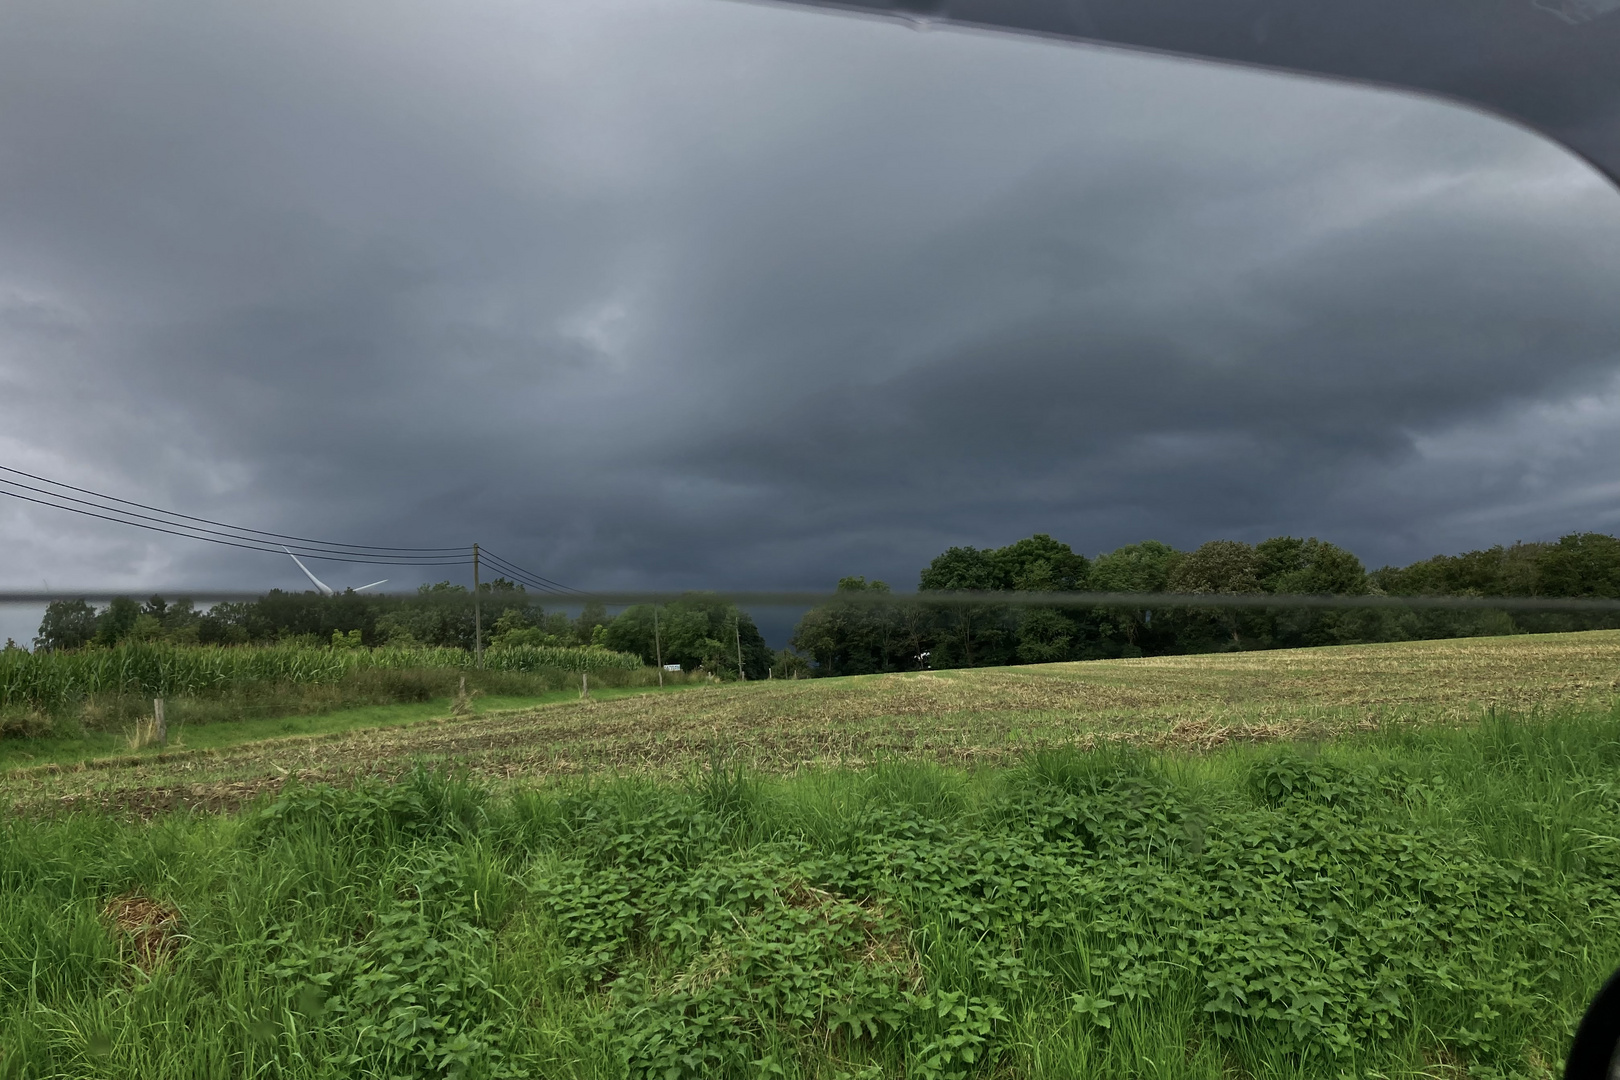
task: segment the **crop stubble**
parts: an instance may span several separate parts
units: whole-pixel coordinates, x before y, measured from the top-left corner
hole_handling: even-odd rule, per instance
[[[816,766],[858,766],[889,755],[971,765],[1001,762],[1034,748],[1122,740],[1158,747],[1211,747],[1225,741],[1320,737],[1397,722],[1466,722],[1492,709],[1525,714],[1541,708],[1604,707],[1620,689],[1620,630],[1581,633],[1158,658],[712,686],[662,696],[652,694],[317,737],[265,740],[223,750],[129,758],[77,770],[18,770],[0,782],[7,803],[18,809],[94,805],[154,810],[179,806],[226,807],[280,786],[289,776],[329,779],[362,773],[399,771],[421,761],[450,763],[489,778],[544,777],[592,772],[681,773],[718,755],[778,773]]]

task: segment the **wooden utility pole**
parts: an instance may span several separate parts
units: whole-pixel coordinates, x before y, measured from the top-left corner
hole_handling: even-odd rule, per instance
[[[479,571],[479,545],[475,542],[472,546],[473,562],[474,593],[475,639],[475,667],[482,670],[481,611]]]
[[[743,665],[743,657],[740,642],[740,612],[734,620],[734,633],[736,642],[737,656],[739,667],[739,675],[740,681],[746,681],[746,674]]]
[[[655,659],[657,664],[660,689],[664,687],[664,669],[661,654],[661,642],[660,637],[657,605],[655,603],[653,613],[655,637]]]

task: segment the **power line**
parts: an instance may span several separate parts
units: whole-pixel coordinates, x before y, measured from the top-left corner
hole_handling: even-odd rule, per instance
[[[481,548],[480,553],[492,566],[511,575],[516,579],[522,579],[522,583],[549,592],[563,594],[580,594],[580,591],[524,569],[511,562],[493,554],[486,548]]]
[[[175,534],[201,539],[214,536],[255,546],[255,550],[281,550],[286,546],[245,534],[253,530],[226,531],[219,529],[210,529],[108,506],[0,477],[0,493],[17,495],[5,487],[21,488],[60,502],[45,502],[35,499],[27,500],[61,509],[74,510],[62,502],[77,503],[118,516],[104,519],[135,525],[138,519],[187,531]],[[296,552],[310,557],[351,556],[356,561],[374,561],[382,565],[403,565],[414,562],[428,562],[453,556],[445,554],[384,554],[391,549],[375,548],[356,550],[334,543],[311,541],[295,543]],[[407,553],[413,549],[403,549],[392,549]],[[453,552],[461,549],[442,549],[446,552]]]
[[[240,542],[166,528],[47,501],[0,488],[0,494],[32,503],[147,530],[246,550],[282,553],[280,547],[265,542]],[[317,554],[310,551],[306,557],[328,561],[380,565],[459,565],[470,562],[470,556],[455,558],[447,556],[426,560],[391,560],[385,556],[369,557],[351,557],[341,554]]]
[[[64,483],[6,466],[0,465],[0,471],[26,477],[32,480],[129,506],[176,518],[218,526],[235,532],[274,538],[278,540],[292,540],[321,546],[390,552],[423,552],[460,553],[471,545],[461,545],[453,547],[400,547],[344,544],[249,528],[171,511]]]
[[[561,585],[523,567],[490,551],[487,547],[480,546],[478,552],[489,565],[537,589],[543,589],[549,593],[553,591],[572,591],[569,586]]]
[[[506,560],[496,557],[492,563],[499,568],[503,568],[525,576],[537,583],[536,587],[544,588],[557,593],[567,594],[582,595],[582,591],[518,567]]]
[[[497,570],[500,577],[508,579],[521,588],[526,588],[540,595],[566,597],[570,595],[559,590],[553,589],[540,582],[530,579],[525,576],[517,574],[506,568],[497,566],[491,562],[492,567]]]
[[[105,521],[239,549],[274,553],[292,551],[307,558],[335,562],[392,566],[440,566],[465,565],[473,561],[469,549],[462,547],[419,547],[345,544],[243,527],[140,503],[0,465],[0,471],[48,485],[44,488],[0,475],[0,495]],[[580,595],[579,591],[486,552],[482,554],[495,568],[521,584],[552,595]],[[59,488],[87,495],[93,499],[78,498],[52,488]],[[152,513],[141,513],[123,507],[134,507]]]
[[[491,562],[487,563],[504,578],[508,578],[518,585],[526,587],[545,595],[565,597],[572,595],[559,589],[552,587],[541,581],[530,578],[526,575],[514,572],[510,568]]]

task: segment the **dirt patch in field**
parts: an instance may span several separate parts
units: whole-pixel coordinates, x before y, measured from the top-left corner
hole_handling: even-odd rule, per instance
[[[134,963],[144,970],[150,972],[173,956],[184,942],[180,913],[171,905],[163,903],[137,893],[128,893],[109,900],[103,909],[103,915],[126,942]]]
[[[61,795],[48,804],[34,804],[33,809],[53,809],[62,813],[89,810],[148,819],[158,814],[176,810],[227,812],[240,808],[264,795],[277,793],[289,777],[277,775],[207,784],[168,786],[132,786],[127,788]],[[300,775],[303,780],[318,781],[327,777],[315,774]],[[25,803],[14,809],[25,810],[32,808]]]

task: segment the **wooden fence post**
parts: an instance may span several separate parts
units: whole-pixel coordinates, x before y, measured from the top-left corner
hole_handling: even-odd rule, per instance
[[[167,732],[163,699],[159,697],[153,700],[155,737],[160,746],[166,747],[167,739]]]

